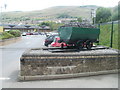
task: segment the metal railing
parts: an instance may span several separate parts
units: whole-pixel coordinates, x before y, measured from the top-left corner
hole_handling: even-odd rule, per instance
[[[106,28],[104,28],[104,29],[110,29],[108,30],[108,33],[106,33],[107,36],[110,36],[104,39],[109,39],[109,42],[106,43],[109,43],[109,47],[113,48],[113,44],[115,44],[115,43],[113,43],[114,41],[113,40],[115,40],[115,33],[116,31],[115,31],[115,28],[118,28],[118,26],[115,26],[115,24],[117,25],[119,23],[119,20],[118,21],[111,21],[112,22],[100,23],[100,24],[96,24],[97,27],[100,28],[101,31],[103,29],[103,27],[106,27]],[[100,34],[103,34],[104,32],[101,32]],[[117,35],[116,37],[118,37]],[[118,38],[116,38],[116,39],[118,39]],[[102,41],[100,41],[101,43]],[[99,35],[102,36],[102,35]],[[116,29],[116,30],[118,30]],[[100,37],[99,38],[100,39]],[[118,32],[119,33],[119,32]],[[109,35],[108,35],[109,34]],[[116,40],[117,41],[117,40]],[[108,45],[107,46],[108,46]]]

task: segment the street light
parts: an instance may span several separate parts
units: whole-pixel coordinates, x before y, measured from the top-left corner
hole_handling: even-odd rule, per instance
[[[1,5],[0,10],[0,24],[2,24],[2,9],[3,7]]]
[[[0,12],[0,24],[2,24],[2,9],[6,9],[7,8],[7,4],[4,4],[4,6],[1,6],[0,9],[1,9]]]
[[[91,17],[93,20],[93,24],[95,24],[96,12],[96,10],[95,9],[91,9]]]

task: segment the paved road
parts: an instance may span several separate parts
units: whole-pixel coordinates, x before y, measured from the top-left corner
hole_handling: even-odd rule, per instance
[[[43,44],[45,36],[35,35],[37,36],[26,36],[22,37],[22,40],[16,43],[0,47],[1,50],[0,54],[2,59],[0,60],[0,64],[2,61],[2,77],[3,77],[7,79],[3,80],[2,85],[3,88],[118,88],[118,75],[116,74],[102,75],[98,76],[84,77],[77,78],[65,79],[54,80],[36,81],[22,82],[18,82],[17,75],[18,77],[20,65],[19,61],[20,57],[24,51],[30,48],[36,48],[44,47]]]

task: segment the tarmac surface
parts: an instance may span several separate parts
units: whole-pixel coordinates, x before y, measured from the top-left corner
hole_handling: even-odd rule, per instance
[[[3,51],[1,52],[0,53],[0,57],[0,62],[2,62],[2,78],[5,78],[0,80],[2,80],[2,88],[118,88],[118,74],[113,74],[103,75],[87,77],[73,78],[66,79],[50,80],[31,81],[25,82],[19,82],[18,80],[18,76],[20,68],[20,58],[23,52],[28,49],[33,48],[44,48],[43,42],[44,43],[45,36],[37,35],[29,36],[23,36],[21,41],[9,45],[3,46],[0,47],[0,51]]]

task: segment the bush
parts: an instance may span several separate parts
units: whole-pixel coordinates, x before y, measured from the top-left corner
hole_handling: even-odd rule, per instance
[[[20,31],[18,30],[13,30],[9,31],[10,34],[16,37],[20,37],[21,35]]]
[[[20,31],[18,30],[13,30],[6,32],[2,32],[0,35],[0,39],[7,39],[16,37],[20,37],[21,35]]]
[[[107,8],[106,8],[101,7],[97,9],[96,14],[96,23],[100,23],[107,22],[111,20],[111,9]]]
[[[0,37],[2,37],[0,39],[7,39],[15,37],[14,36],[7,32],[3,32]]]
[[[2,38],[2,33],[0,33],[0,41]]]

